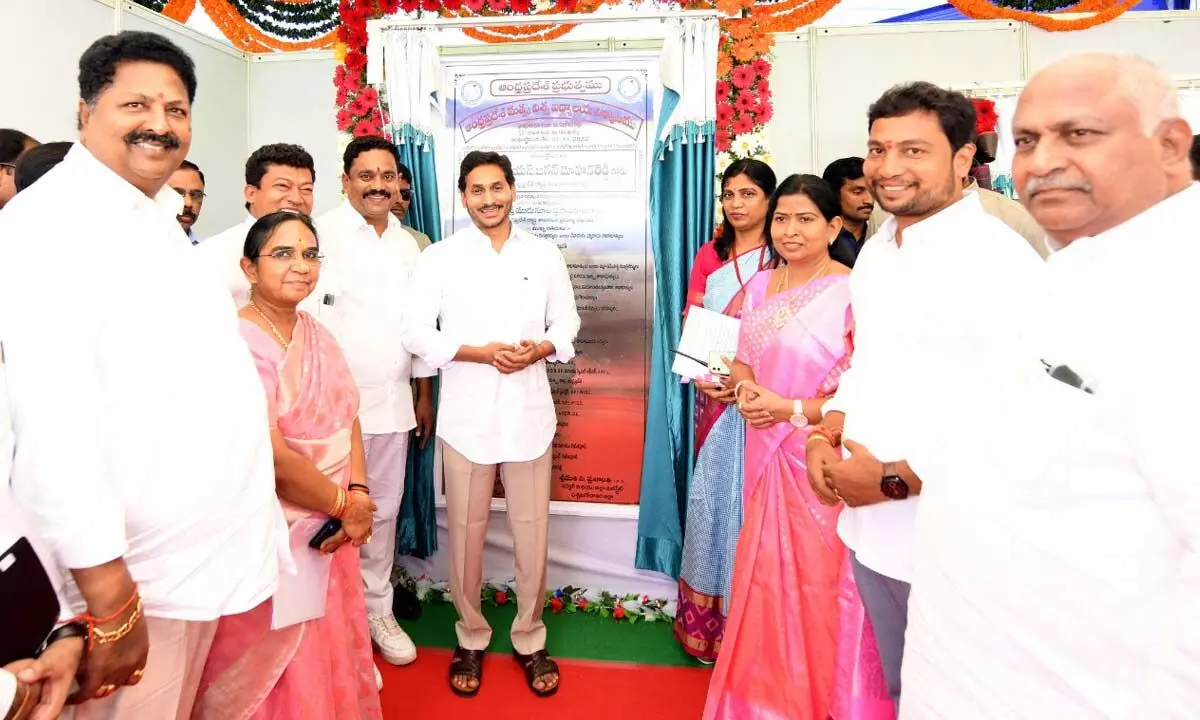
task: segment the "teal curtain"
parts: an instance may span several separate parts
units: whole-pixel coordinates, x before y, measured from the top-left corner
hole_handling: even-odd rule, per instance
[[[651,238],[655,267],[655,306],[650,363],[650,386],[647,410],[636,560],[636,568],[657,571],[677,578],[680,570],[688,485],[694,460],[693,396],[690,386],[681,384],[671,372],[672,352],[682,331],[682,316],[691,266],[700,247],[712,237],[714,226],[714,199],[715,167],[714,130],[711,122],[699,125],[690,122],[673,127],[667,140],[656,144],[650,187]],[[678,94],[668,89],[664,94],[658,135],[680,99]]]
[[[435,507],[434,451],[436,442],[432,438],[422,450],[414,434],[409,450],[403,496],[401,504],[397,546],[398,553],[423,558],[431,557],[437,549],[437,533]],[[434,243],[441,240],[441,223],[437,193],[436,168],[432,138],[409,125],[394,130],[393,139],[401,153],[401,160],[412,174],[413,199],[405,223],[426,234]],[[438,378],[433,378],[433,402],[436,410],[438,398]]]

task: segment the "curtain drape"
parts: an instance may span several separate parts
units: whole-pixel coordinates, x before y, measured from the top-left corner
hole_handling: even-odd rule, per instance
[[[650,389],[648,398],[636,558],[635,567],[678,577],[681,559],[686,502],[694,455],[693,391],[671,373],[672,351],[680,336],[688,277],[697,251],[712,236],[714,221],[713,181],[715,170],[714,132],[715,100],[715,74],[718,30],[715,18],[677,21],[665,42],[661,63],[664,92],[650,185],[651,240],[655,261],[655,306],[650,363]]]
[[[412,202],[404,223],[428,235],[432,242],[439,242],[442,236],[434,146],[432,131],[439,107],[436,85],[438,74],[437,51],[434,32],[426,28],[386,30],[380,39],[383,51],[381,79],[383,97],[388,109],[392,139],[400,150],[401,160],[412,174]],[[432,440],[422,449],[414,436],[410,445],[398,526],[397,552],[425,559],[432,556],[438,547],[435,507],[436,442]],[[433,379],[433,402],[436,409],[438,397],[438,378]],[[379,60],[375,55],[368,70],[369,78]]]

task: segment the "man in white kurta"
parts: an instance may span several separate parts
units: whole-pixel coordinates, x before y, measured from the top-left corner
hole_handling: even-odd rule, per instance
[[[557,672],[545,658],[545,628],[540,618],[544,602],[552,442],[558,425],[545,362],[568,362],[574,357],[573,342],[581,324],[568,271],[559,247],[515,227],[508,216],[515,193],[511,164],[505,156],[475,151],[463,158],[458,187],[473,224],[423,252],[415,273],[405,321],[405,345],[443,374],[436,432],[442,447],[451,559],[451,592],[458,615],[456,659],[479,660],[490,641],[491,629],[480,611],[482,559],[496,469],[499,465],[515,548],[518,612],[511,633],[514,649],[539,669],[536,689],[548,690],[558,682]],[[478,675],[466,670],[451,681],[456,692],[471,694],[479,689]]]
[[[914,546],[914,574],[901,718],[1037,720],[1044,718],[1189,720],[1200,716],[1200,481],[1194,449],[1200,433],[1200,327],[1195,318],[1200,296],[1194,273],[1200,262],[1194,219],[1200,200],[1200,188],[1191,183],[1186,157],[1191,131],[1180,117],[1172,81],[1146,61],[1116,56],[1080,56],[1048,67],[1032,79],[1020,98],[1014,121],[1014,180],[1023,201],[1050,236],[1048,284],[1028,345],[1005,371],[988,373],[960,386],[958,407],[947,407],[947,422],[930,434],[941,442],[912,461],[926,482]]]
[[[238,309],[248,303],[250,286],[240,266],[247,233],[258,218],[282,210],[311,214],[313,209],[313,192],[315,177],[314,161],[309,153],[297,145],[280,143],[261,146],[246,160],[244,194],[247,216],[244,220],[196,245],[195,252],[201,256],[228,288]],[[318,316],[323,294],[318,287],[300,307]]]
[[[396,190],[398,151],[384,138],[372,137],[353,140],[345,151],[343,185],[346,198],[340,206],[317,219],[319,244],[325,257],[323,272],[335,277],[338,289],[334,303],[323,310],[322,322],[335,334],[360,391],[359,420],[362,428],[369,488],[377,506],[372,532],[373,542],[361,546],[360,557],[370,632],[385,661],[402,666],[416,659],[416,647],[394,619],[392,578],[397,531],[411,431],[417,427],[419,443],[427,441],[432,423],[431,370],[406,350],[402,337],[402,321],[412,273],[420,253],[416,241],[390,212]],[[411,378],[419,376],[417,406],[415,408]]]
[[[147,33],[126,33],[99,39],[80,60],[81,140],[59,165],[18,196],[0,214],[0,338],[5,359],[17,450],[12,477],[13,491],[60,567],[70,571],[66,591],[72,610],[119,617],[100,629],[113,633],[131,615],[125,600],[140,592],[150,650],[144,674],[121,659],[136,651],[137,633],[110,644],[94,643],[85,668],[84,699],[95,698],[76,711],[81,718],[152,720],[189,714],[218,618],[251,610],[274,594],[287,545],[286,525],[276,495],[265,397],[228,295],[197,262],[177,219],[183,202],[165,182],[189,149],[195,77],[190,58],[164,38]],[[63,213],[63,197],[73,197],[73,212]],[[120,678],[107,674],[109,666],[121,669]],[[160,60],[123,60],[126,54]]]

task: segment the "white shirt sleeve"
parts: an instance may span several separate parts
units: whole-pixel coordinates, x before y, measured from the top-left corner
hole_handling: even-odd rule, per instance
[[[554,258],[554,265],[551,271],[546,321],[547,325],[545,338],[555,346],[555,352],[546,360],[563,363],[572,360],[576,355],[573,344],[581,326],[581,320],[577,310],[574,292],[566,262],[561,253],[555,247]]]
[[[441,310],[444,280],[439,260],[440,252],[422,252],[412,275],[402,323],[402,338],[405,348],[415,356],[423,361],[424,368],[420,370],[414,362],[413,376],[421,376],[418,372],[440,370],[452,363],[462,343],[455,340],[437,327]]]
[[[104,411],[104,400],[97,370],[99,351],[94,338],[101,319],[98,312],[40,292],[38,301],[23,303],[19,313],[11,313],[4,328],[3,343],[17,450],[11,486],[39,534],[61,565],[70,569],[95,567],[123,556],[127,550],[124,509],[112,479],[105,443],[105,429],[111,420]]]

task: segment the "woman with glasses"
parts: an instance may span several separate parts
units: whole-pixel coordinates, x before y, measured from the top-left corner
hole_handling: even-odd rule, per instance
[[[202,681],[193,718],[288,718],[294,720],[382,718],[359,568],[359,547],[370,541],[375,506],[367,488],[362,436],[357,418],[359,394],[339,346],[327,330],[298,306],[313,290],[320,274],[321,258],[316,229],[307,215],[278,211],[258,219],[247,234],[241,266],[251,286],[249,303],[239,311],[242,333],[254,357],[267,394],[278,495],[288,521],[291,550],[297,573],[280,572],[280,586],[273,599],[251,612],[221,619]]]

